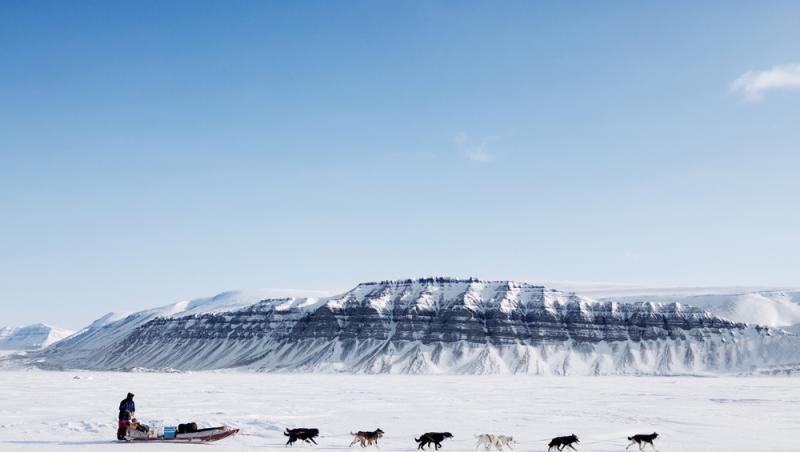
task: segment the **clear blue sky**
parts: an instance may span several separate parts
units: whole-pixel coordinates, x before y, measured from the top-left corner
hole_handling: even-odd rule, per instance
[[[498,279],[607,281],[654,285],[800,285],[800,90],[782,78],[755,100],[730,88],[744,74],[800,63],[800,3],[796,2],[433,2],[174,2],[4,1],[0,6],[0,324],[48,323],[76,328],[109,311],[134,310],[238,288],[346,289],[363,280],[445,275]]]

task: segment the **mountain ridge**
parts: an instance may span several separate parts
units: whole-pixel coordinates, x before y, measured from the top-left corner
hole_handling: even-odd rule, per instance
[[[225,297],[175,312],[167,309],[145,311],[83,331],[37,355],[37,365],[47,368],[83,368],[109,370],[141,368],[196,370],[235,368],[274,372],[432,373],[516,373],[570,375],[742,373],[775,366],[792,366],[800,362],[797,337],[775,330],[720,318],[701,308],[672,303],[600,301],[523,282],[451,278],[445,277],[365,282],[339,295],[316,298],[272,298],[248,304],[249,298],[230,303]]]

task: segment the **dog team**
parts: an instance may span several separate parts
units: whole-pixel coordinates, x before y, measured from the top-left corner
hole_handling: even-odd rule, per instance
[[[501,452],[505,446],[513,450],[512,446],[515,442],[512,436],[489,434],[475,435],[477,442],[475,448],[484,447],[487,452],[493,447]],[[414,439],[418,444],[418,450],[424,450],[432,444],[437,452],[442,446],[444,439],[454,438],[450,432],[427,432]],[[350,448],[357,443],[363,448],[373,445],[379,449],[378,440],[384,436],[384,431],[378,428],[373,431],[360,431],[351,434],[353,438],[349,446]],[[291,429],[287,428],[283,434],[289,438],[286,445],[292,445],[299,440],[309,443],[317,444],[314,440],[319,434],[319,430],[315,428],[299,428]],[[574,445],[580,443],[576,434],[553,438],[548,444],[548,451],[552,452],[554,448],[560,452],[564,451],[567,447],[577,451]],[[658,452],[653,443],[659,434],[655,433],[649,434],[637,434],[627,438],[630,443],[625,450],[637,444],[641,452],[648,443],[656,452]]]

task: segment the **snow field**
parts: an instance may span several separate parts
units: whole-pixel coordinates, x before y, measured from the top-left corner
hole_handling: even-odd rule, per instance
[[[290,374],[261,374],[241,372],[202,372],[181,374],[82,372],[0,371],[0,451],[103,451],[112,449],[168,451],[212,447],[215,451],[284,450],[284,427],[317,427],[322,433],[315,448],[321,452],[345,450],[350,442],[350,431],[381,428],[387,433],[381,442],[383,452],[416,451],[413,438],[426,431],[451,431],[455,437],[445,441],[441,452],[474,450],[476,433],[509,434],[516,438],[515,452],[545,451],[548,438],[576,433],[581,440],[578,451],[622,451],[628,443],[625,436],[656,431],[662,436],[655,444],[661,452],[800,451],[800,438],[795,434],[800,423],[800,385],[792,378],[529,377],[523,376],[433,376]],[[208,445],[115,443],[117,405],[128,391],[136,393],[137,414],[142,421],[163,420],[167,425],[195,421],[202,427],[223,424],[241,427],[241,435]]]

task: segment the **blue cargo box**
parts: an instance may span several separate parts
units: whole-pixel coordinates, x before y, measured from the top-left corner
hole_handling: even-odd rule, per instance
[[[165,426],[164,429],[164,438],[175,438],[177,433],[177,427],[173,427]]]

